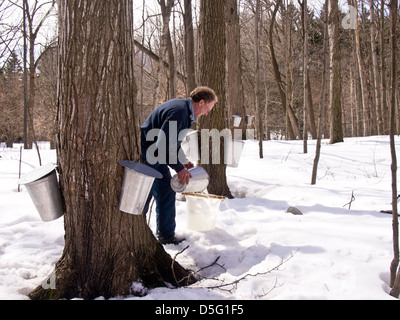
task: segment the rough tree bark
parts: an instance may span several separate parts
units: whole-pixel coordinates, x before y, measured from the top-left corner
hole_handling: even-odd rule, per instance
[[[328,28],[330,48],[330,112],[331,116],[330,123],[330,143],[332,144],[340,142],[343,142],[344,136],[343,137],[342,114],[341,96],[342,92],[341,83],[340,46],[339,23],[339,15],[338,0],[329,0],[328,10],[329,14],[328,21],[329,21]]]
[[[137,130],[135,123],[135,99],[136,91],[133,73],[134,56],[132,0],[110,1],[94,0],[90,1],[68,0],[59,0],[59,52],[58,121],[59,129],[57,150],[61,190],[65,207],[65,249],[55,268],[56,289],[45,289],[40,286],[29,294],[31,299],[85,298],[90,299],[100,296],[108,297],[135,294],[131,289],[133,282],[139,281],[149,288],[165,285],[165,281],[178,286],[189,283],[192,279],[186,270],[173,260],[157,241],[146,223],[144,215],[131,215],[121,212],[118,207],[124,169],[118,164],[118,160],[140,160]]]
[[[225,24],[224,14],[225,10],[225,0],[201,0],[200,5],[200,64],[200,84],[214,89],[218,97],[219,101],[208,116],[200,119],[199,123],[203,133],[205,128],[211,131],[215,129],[221,134],[226,127],[226,119],[227,115],[226,108],[225,73],[226,51]],[[210,193],[222,196],[232,197],[227,183],[226,174],[226,165],[224,162],[224,140],[222,137],[219,146],[220,155],[219,164],[213,161],[214,151],[211,145],[212,141],[208,144],[202,139],[202,165],[210,176],[210,183],[208,189]],[[204,151],[203,147],[209,144],[210,149],[208,162],[203,160]]]
[[[261,12],[261,4],[260,0],[256,0],[255,17],[255,24],[254,28],[255,34],[255,76],[254,74],[255,82],[255,105],[257,116],[257,120],[256,118],[258,136],[259,146],[259,156],[262,160],[264,156],[263,151],[264,129],[264,107],[261,102],[261,92],[260,88],[261,84],[260,71],[260,32],[259,32]]]
[[[246,124],[246,112],[244,104],[244,92],[242,80],[242,73],[240,33],[240,29],[237,0],[226,0],[226,7],[225,15],[226,21],[226,55],[227,53],[226,70],[226,92],[227,118],[230,123],[232,119],[232,115],[240,115],[242,118],[239,129],[242,129],[242,135],[235,138],[244,139],[246,132],[247,125]]]
[[[392,213],[393,243],[394,257],[391,263],[390,270],[390,285],[392,289],[390,293],[393,297],[398,298],[400,294],[400,271],[398,270],[399,260],[399,226],[397,200],[397,160],[395,144],[396,124],[396,102],[397,80],[397,31],[398,9],[398,0],[391,0],[389,5],[390,9],[391,25],[391,104],[391,114],[390,112],[391,120],[390,141],[392,165],[391,167],[392,175]]]
[[[352,3],[355,8],[356,16],[355,42],[356,46],[357,61],[358,65],[358,69],[361,85],[361,92],[363,115],[363,135],[366,136],[370,135],[371,130],[370,115],[368,104],[367,87],[366,78],[364,72],[363,60],[362,56],[360,38],[360,30],[358,20],[358,7],[357,0],[352,0]]]
[[[196,87],[196,83],[195,60],[195,50],[194,31],[192,13],[192,0],[184,0],[184,13],[183,20],[184,18],[185,35],[184,39],[185,43],[185,56],[187,79],[187,97]]]
[[[168,55],[168,62],[169,66],[168,75],[168,85],[167,96],[165,100],[172,99],[176,98],[176,83],[175,76],[176,72],[175,65],[175,59],[174,55],[172,42],[170,28],[170,23],[171,15],[174,4],[174,0],[157,0],[161,8],[163,25],[161,39],[161,44],[160,49],[161,55],[161,59],[165,59]],[[161,85],[161,79],[159,79],[159,85]]]
[[[324,9],[325,14],[324,19],[324,39],[323,62],[323,66],[324,64],[322,79],[322,84],[320,104],[320,108],[318,120],[318,135],[316,147],[316,152],[313,164],[312,176],[311,180],[311,184],[314,185],[316,184],[318,165],[320,158],[321,145],[323,120],[325,112],[325,97],[326,83],[328,64],[328,12],[327,8],[329,0],[325,0]]]
[[[309,88],[308,82],[309,82],[308,57],[309,57],[308,50],[308,7],[307,0],[303,0],[303,2],[299,1],[301,8],[302,21],[303,29],[303,93],[304,109],[303,107],[304,116],[303,127],[304,125],[303,134],[303,152],[305,155],[308,151],[308,147],[307,143],[308,137],[308,123],[307,123],[309,116],[308,108],[309,108],[308,98],[309,98],[308,92]]]
[[[380,17],[380,33],[379,31],[380,36],[379,40],[380,46],[380,52],[383,54],[380,54],[380,61],[381,69],[380,80],[381,96],[380,94],[381,100],[382,116],[383,126],[383,130],[384,134],[390,133],[390,127],[389,112],[387,102],[386,67],[386,62],[385,64],[386,58],[384,53],[385,51],[385,13],[384,15],[385,7],[385,1],[381,0]]]
[[[378,61],[377,42],[376,21],[376,17],[374,5],[374,1],[370,0],[371,32],[370,30],[371,38],[371,51],[372,59],[373,81],[375,93],[375,103],[377,118],[377,122],[378,136],[384,133],[383,126],[383,117],[381,105],[381,101],[380,74]]]

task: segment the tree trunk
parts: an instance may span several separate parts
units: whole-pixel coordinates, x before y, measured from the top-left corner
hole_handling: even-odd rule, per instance
[[[242,120],[238,129],[242,130],[241,135],[234,136],[237,139],[244,139],[246,132],[246,112],[244,104],[244,92],[242,80],[242,65],[241,61],[242,57],[241,53],[240,34],[239,16],[238,15],[237,0],[226,0],[226,7],[225,15],[226,19],[226,66],[227,70],[226,75],[226,103],[228,112],[227,117],[230,124],[232,120],[232,115],[241,115]]]
[[[221,134],[226,127],[226,120],[227,114],[226,110],[225,85],[225,69],[226,53],[225,22],[224,18],[225,8],[225,0],[201,0],[200,7],[200,84],[214,89],[218,97],[219,101],[207,117],[203,117],[199,122],[202,132],[202,139],[201,143],[202,149],[202,165],[206,170],[211,178],[208,189],[209,193],[223,196],[232,197],[227,183],[226,174],[226,165],[224,162],[224,139],[222,138],[219,144],[219,150],[220,154],[219,161],[215,161],[216,149],[211,147],[212,141],[205,141],[203,134],[204,129],[212,130],[216,129]],[[203,147],[210,149],[208,160],[204,158],[207,153]]]
[[[142,123],[143,123],[147,114],[144,113],[144,77],[145,69],[146,57],[143,51],[141,51],[140,75],[140,82],[139,80],[140,85],[139,89],[140,95],[139,101],[140,105],[139,110],[137,116],[139,121],[137,122]],[[143,47],[145,46],[146,28],[146,20],[145,16],[146,4],[146,0],[143,0],[142,7],[142,19],[143,23],[142,28],[142,37],[141,41],[140,46]]]
[[[285,24],[283,25],[284,29],[285,48],[286,60],[285,76],[286,78],[286,87],[284,92],[282,89],[282,92],[285,96],[285,104],[283,104],[283,98],[280,91],[281,99],[285,117],[286,133],[286,139],[294,140],[296,136],[290,122],[289,113],[288,109],[290,108],[292,100],[291,100],[293,89],[293,67],[292,44],[291,20],[289,17],[289,11],[288,0],[284,2],[285,12]],[[280,74],[274,51],[273,40],[270,36],[269,38],[271,57],[274,73],[276,81],[280,78]],[[275,21],[279,3],[277,1],[276,6],[271,19],[270,31],[270,35],[273,35],[273,25]]]
[[[317,139],[318,135],[317,130],[315,117],[314,110],[314,104],[313,102],[311,88],[310,76],[308,73],[307,86],[307,96],[308,94],[307,106],[308,110],[309,128],[311,135],[312,139]]]
[[[378,135],[383,135],[383,123],[382,119],[383,115],[382,116],[381,100],[380,93],[381,95],[379,70],[377,52],[377,47],[376,40],[377,42],[376,24],[374,2],[373,0],[370,0],[370,4],[371,26],[371,41],[372,63],[373,77],[373,81],[375,92],[375,100],[377,119],[377,123]]]
[[[259,29],[261,9],[259,8],[261,7],[260,0],[256,0],[255,23],[255,97],[257,117],[256,122],[258,125],[259,154],[259,158],[263,159],[264,155],[263,154],[264,127],[264,108],[261,103],[260,82],[260,57],[259,53],[260,49],[260,44]]]
[[[196,87],[195,59],[194,34],[193,22],[192,13],[192,0],[185,0],[184,2],[185,10],[184,15],[185,37],[185,50],[186,62],[187,84],[187,97]]]
[[[353,46],[352,55],[352,60],[353,64],[350,67],[352,74],[354,78],[354,87],[353,89],[355,94],[352,95],[354,103],[353,111],[354,117],[354,136],[363,136],[363,125],[362,118],[363,120],[362,107],[362,102],[360,74],[358,68],[356,42],[355,36],[355,32],[352,32],[352,42]],[[352,0],[348,0],[349,5],[352,5]]]
[[[396,111],[396,102],[397,80],[397,31],[398,9],[398,0],[391,0],[389,5],[390,9],[391,25],[391,69],[391,124],[390,141],[392,165],[391,167],[392,175],[392,215],[393,223],[392,221],[393,233],[393,243],[394,257],[391,263],[390,270],[390,285],[392,289],[390,293],[393,297],[398,298],[400,294],[400,272],[398,271],[399,259],[399,227],[397,201],[397,161],[395,145],[396,123],[395,125]]]
[[[363,136],[369,136],[371,131],[370,116],[368,105],[367,89],[366,78],[364,72],[363,62],[362,58],[360,38],[360,31],[358,19],[358,7],[357,0],[353,0],[352,3],[356,10],[356,22],[355,37],[356,49],[357,57],[358,69],[361,85],[362,111],[363,109]]]
[[[388,134],[390,131],[390,127],[389,112],[387,102],[386,78],[385,47],[385,13],[384,15],[385,7],[385,1],[381,0],[381,12],[380,17],[381,21],[380,40],[381,73],[380,78],[381,96],[380,94],[381,100],[382,117],[383,125],[383,130],[384,134]]]
[[[179,286],[191,281],[190,275],[176,262],[172,268],[172,259],[157,241],[146,223],[144,215],[129,215],[118,210],[123,176],[123,167],[118,164],[118,160],[139,160],[138,131],[135,120],[135,102],[136,90],[133,72],[134,56],[133,31],[133,4],[130,0],[112,1],[99,1],[59,0],[59,52],[58,121],[59,129],[57,150],[61,190],[65,208],[65,249],[55,268],[56,289],[46,289],[40,286],[29,295],[33,299],[79,298],[90,299],[100,296],[107,298],[122,295],[137,294],[131,290],[132,282],[139,281],[146,287],[165,286],[165,281]]]
[[[294,113],[293,109],[288,101],[287,96],[289,94],[288,90],[284,91],[283,86],[284,86],[275,53],[273,41],[273,29],[275,24],[276,18],[279,8],[282,4],[282,0],[276,1],[274,10],[272,14],[269,30],[265,30],[268,32],[268,45],[271,57],[271,61],[273,69],[273,73],[276,81],[281,102],[282,106],[283,113],[287,122],[287,134],[289,137],[289,139],[295,139],[297,134],[299,138],[301,135],[300,130],[296,116]],[[288,83],[289,79],[287,79],[286,87],[288,87]],[[287,74],[288,77],[288,71]]]
[[[343,142],[342,110],[341,101],[341,96],[342,92],[341,85],[340,45],[339,30],[339,17],[338,0],[329,0],[329,27],[328,27],[330,47],[330,64],[331,68],[330,77],[330,99],[331,117],[330,122],[331,126],[330,131],[330,143],[332,144],[340,142]]]
[[[355,137],[357,136],[356,131],[357,133],[356,124],[357,124],[356,119],[356,114],[355,110],[356,102],[355,94],[356,96],[355,87],[355,81],[352,68],[350,66],[349,74],[350,80],[349,78],[350,86],[350,106],[351,126],[351,137]]]
[[[175,61],[172,43],[171,37],[170,26],[169,28],[172,9],[174,5],[174,0],[157,0],[161,8],[163,25],[162,29],[161,42],[161,50],[160,48],[161,55],[161,59],[164,60],[168,55],[168,62],[169,66],[168,75],[168,86],[167,95],[164,100],[166,100],[175,98],[176,94],[175,75]],[[161,79],[159,79],[159,87],[161,84]]]
[[[320,109],[318,123],[318,135],[316,148],[316,152],[313,164],[313,168],[312,175],[311,184],[314,185],[316,184],[317,173],[318,169],[318,165],[320,158],[321,145],[322,135],[322,130],[323,120],[325,112],[325,97],[326,83],[328,64],[328,11],[327,9],[329,0],[326,0],[324,6],[325,17],[324,18],[324,44],[323,61],[324,69],[323,67],[322,84],[320,105]]]
[[[23,44],[23,75],[24,97],[24,149],[30,148],[28,124],[28,81],[27,58],[27,35],[26,28],[27,4],[27,0],[23,0],[23,39],[24,37]]]
[[[303,134],[303,152],[305,155],[308,151],[307,145],[308,135],[308,107],[309,109],[308,98],[309,98],[308,93],[309,86],[308,85],[309,80],[308,65],[308,23],[307,0],[303,0],[302,6],[303,38],[303,86],[304,116],[303,127],[304,125]]]

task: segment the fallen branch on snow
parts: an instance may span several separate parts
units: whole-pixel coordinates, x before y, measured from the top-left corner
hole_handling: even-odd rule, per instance
[[[247,279],[272,273],[274,271],[276,271],[295,256],[299,249],[295,250],[297,251],[291,253],[291,254],[288,258],[284,259],[277,265],[275,267],[264,272],[260,272],[253,274],[249,273],[233,281],[226,283],[223,282],[226,280],[221,280],[216,278],[212,278],[206,277],[200,274],[200,272],[206,269],[216,265],[222,268],[227,271],[224,265],[219,265],[218,261],[221,257],[219,256],[210,264],[196,271],[191,270],[190,276],[195,275],[201,279],[210,280],[220,281],[221,283],[217,285],[204,287],[204,288],[213,290],[214,289],[218,289],[226,291],[233,293],[233,291],[237,289],[238,284],[242,281]],[[175,281],[178,286],[180,282],[185,281],[185,278],[179,281],[176,278],[174,270],[174,267],[173,267],[177,257],[189,248],[189,245],[176,254],[173,259],[171,266]],[[273,287],[267,292],[263,294],[263,296],[268,294],[277,287],[277,278]]]
[[[225,280],[221,280],[222,283],[218,285],[205,287],[205,288],[210,289],[219,289],[227,291],[231,293],[236,289],[237,289],[237,285],[242,281],[248,279],[246,278],[251,278],[255,277],[272,273],[274,271],[279,270],[279,268],[293,258],[294,256],[298,251],[297,249],[295,252],[290,255],[287,259],[281,261],[278,265],[271,269],[264,272],[260,272],[253,274],[249,273],[231,282],[227,283],[223,283],[224,281]],[[276,286],[276,281],[274,287],[275,288]],[[227,287],[232,287],[227,289],[226,290]],[[267,294],[271,291],[270,289]]]

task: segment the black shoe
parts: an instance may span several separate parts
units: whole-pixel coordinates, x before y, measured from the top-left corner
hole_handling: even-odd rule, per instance
[[[178,238],[174,236],[173,237],[163,238],[164,237],[159,237],[158,239],[160,243],[164,245],[171,244],[177,245],[186,240],[185,238]]]

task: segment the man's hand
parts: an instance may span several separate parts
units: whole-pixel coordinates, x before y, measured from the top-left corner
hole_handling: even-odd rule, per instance
[[[185,168],[178,172],[178,178],[180,183],[182,184],[186,183],[187,184],[189,183],[189,179],[193,177],[192,176],[190,172]]]

